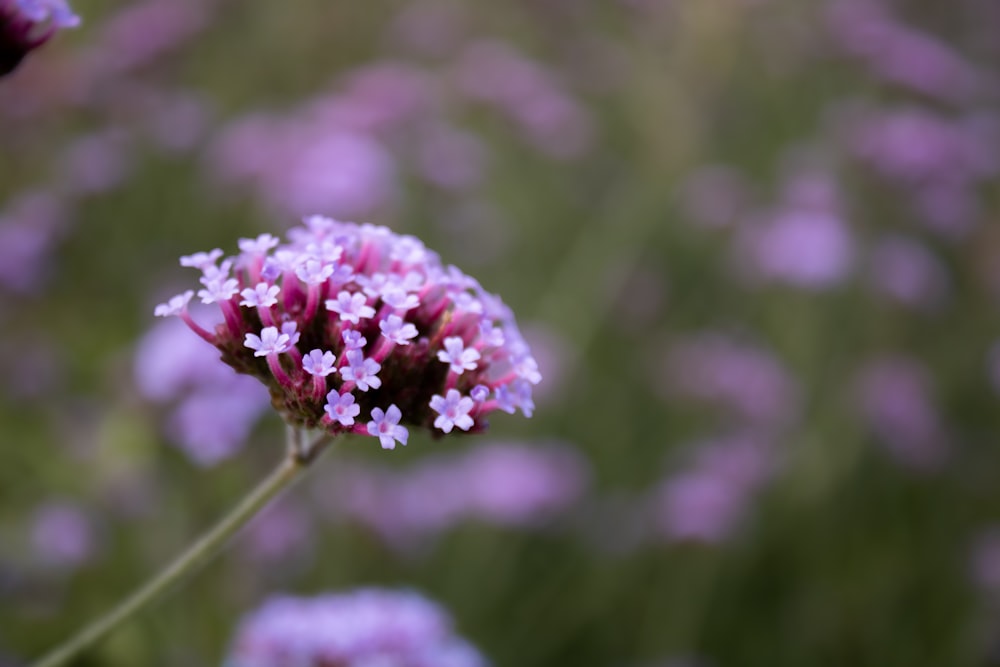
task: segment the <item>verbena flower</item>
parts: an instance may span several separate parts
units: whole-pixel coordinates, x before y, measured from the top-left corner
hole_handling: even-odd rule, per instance
[[[377,436],[385,449],[407,441],[409,427],[424,427],[440,433],[483,431],[487,425],[485,417],[495,410],[532,412],[531,388],[542,378],[509,308],[454,266],[446,266],[415,237],[397,235],[385,227],[341,222],[315,215],[289,233],[290,242],[282,244],[270,234],[240,241],[241,254],[224,260],[219,250],[182,257],[181,264],[201,271],[201,301],[218,305],[224,320],[211,330],[199,325],[188,312],[192,289],[155,308],[158,316],[180,316],[194,332],[218,348],[227,364],[262,381],[269,388],[273,405],[290,425],[321,429],[333,434],[349,432]]]
[[[72,12],[66,0],[0,0],[0,77],[14,70],[29,52],[45,43],[59,29],[77,27],[80,22],[79,17]]]
[[[363,589],[347,593],[322,595],[310,599],[285,596],[273,597],[241,622],[224,667],[321,667],[337,665],[392,665],[396,667],[484,667],[487,663],[475,648],[454,634],[451,620],[442,608],[415,592],[372,589]]]

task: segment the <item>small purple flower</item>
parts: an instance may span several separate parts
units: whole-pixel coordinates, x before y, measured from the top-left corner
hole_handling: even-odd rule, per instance
[[[359,331],[349,329],[342,332],[342,339],[347,351],[363,349],[367,343],[366,339]]]
[[[301,336],[297,329],[297,323],[293,321],[283,322],[281,326],[281,334],[288,336],[288,347],[290,348],[298,344],[298,342]]]
[[[482,403],[488,398],[490,393],[489,389],[486,385],[480,384],[474,387],[470,392],[470,398],[477,403]]]
[[[295,271],[298,278],[304,283],[311,285],[318,285],[327,281],[334,274],[334,266],[318,259],[309,259],[297,267]]]
[[[322,264],[332,264],[338,262],[343,255],[344,250],[342,246],[335,242],[328,239],[324,239],[306,246],[305,251],[311,254]]]
[[[389,289],[382,293],[382,301],[398,312],[414,309],[420,305],[419,297],[415,294],[411,294],[401,289]]]
[[[360,406],[356,404],[352,393],[339,394],[335,389],[327,394],[327,404],[323,407],[330,418],[338,422],[345,427],[350,427],[354,425],[355,419],[360,413]]]
[[[158,317],[166,317],[179,315],[184,311],[194,294],[193,290],[189,290],[181,294],[171,298],[168,302],[157,305],[154,311],[154,315]]]
[[[237,279],[215,279],[204,281],[205,289],[199,290],[198,295],[201,299],[202,303],[207,304],[227,302],[239,291]]]
[[[370,435],[379,437],[382,448],[391,450],[395,448],[395,440],[405,446],[408,439],[408,430],[398,424],[402,416],[399,408],[394,403],[385,412],[377,407],[372,410],[372,420],[367,425],[367,430]]]
[[[347,360],[348,364],[340,369],[340,374],[345,382],[354,382],[361,391],[367,391],[371,388],[378,389],[381,385],[381,380],[376,376],[381,367],[374,359],[366,358],[360,350],[352,350],[347,352]]]
[[[270,234],[260,234],[256,239],[239,239],[238,246],[242,252],[248,255],[264,255],[279,244],[279,239]]]
[[[216,248],[209,252],[199,252],[189,255],[180,257],[180,266],[185,267],[195,268],[202,270],[209,266],[214,266],[217,260],[222,257],[223,253],[221,249]]]
[[[450,371],[459,375],[466,371],[471,371],[477,368],[477,362],[480,358],[480,353],[476,350],[472,348],[465,348],[462,337],[449,337],[444,339],[444,345],[445,349],[437,352],[437,356],[440,361],[450,364]]]
[[[379,322],[379,326],[382,333],[387,339],[398,345],[407,345],[411,343],[411,339],[415,338],[418,334],[416,327],[411,323],[404,322],[398,315],[389,315],[386,319]]]
[[[280,333],[276,327],[265,327],[262,331],[260,336],[251,333],[247,333],[245,339],[245,347],[254,350],[254,357],[260,357],[287,352],[291,346],[290,339],[288,334]]]
[[[503,346],[505,342],[505,337],[502,329],[493,325],[491,322],[485,321],[480,324],[480,338],[484,346],[497,348]]]
[[[469,412],[474,408],[475,404],[473,398],[463,397],[456,389],[449,389],[445,397],[436,394],[431,398],[430,407],[439,414],[434,423],[434,427],[440,429],[445,433],[450,433],[455,426],[464,431],[468,431],[475,421],[469,416]]]
[[[521,378],[534,385],[540,383],[542,378],[538,368],[537,361],[529,354],[524,354],[514,360],[514,372]]]
[[[303,369],[309,374],[315,376],[326,376],[335,371],[336,358],[333,353],[328,351],[324,352],[318,349],[314,349],[307,355],[303,356]]]
[[[247,288],[241,291],[241,295],[244,299],[240,302],[240,306],[269,308],[277,303],[277,296],[280,291],[280,287],[276,285],[270,285],[266,282],[261,282],[253,289]]]
[[[360,319],[372,318],[375,314],[375,310],[366,304],[365,294],[357,293],[352,294],[346,291],[340,291],[336,299],[330,299],[326,301],[326,308],[331,311],[339,314],[342,321],[348,321],[355,325],[359,324]]]
[[[525,380],[519,379],[509,384],[498,387],[496,391],[496,397],[498,408],[509,414],[513,414],[517,408],[520,408],[523,414],[527,417],[531,418],[535,406],[531,394],[531,385]]]

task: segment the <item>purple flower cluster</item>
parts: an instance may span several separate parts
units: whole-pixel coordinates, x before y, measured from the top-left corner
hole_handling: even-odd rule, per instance
[[[323,429],[332,434],[357,433],[378,437],[384,449],[408,442],[408,426],[432,428],[442,433],[483,431],[488,413],[496,411],[532,413],[531,389],[542,377],[508,307],[455,267],[445,265],[415,237],[397,235],[385,227],[342,222],[314,215],[290,232],[287,245],[269,234],[239,241],[240,255],[222,260],[222,250],[181,257],[181,264],[202,272],[199,296],[203,304],[217,304],[224,320],[211,331],[197,323],[187,308],[195,293],[192,289],[156,307],[157,316],[179,316],[194,332],[221,350],[223,360],[239,372],[257,377],[270,389],[272,404],[290,425]]]
[[[72,12],[66,0],[0,0],[0,77],[13,71],[30,51],[42,45],[60,29],[76,27],[80,22],[79,17]]]
[[[391,665],[395,667],[485,667],[488,663],[475,648],[455,634],[448,614],[438,605],[413,591],[395,591],[370,588],[339,594],[328,594],[310,598],[283,596],[272,597],[240,623],[224,667],[328,667],[354,665]]]

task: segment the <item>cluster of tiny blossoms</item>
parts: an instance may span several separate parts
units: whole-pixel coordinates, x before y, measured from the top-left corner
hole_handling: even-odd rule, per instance
[[[210,331],[192,319],[187,306],[196,293],[190,290],[156,307],[156,316],[180,316],[193,331],[222,351],[222,359],[240,373],[252,374],[268,386],[274,406],[288,423],[301,427],[323,429],[332,434],[355,433],[376,436],[387,450],[408,441],[407,425],[431,428],[441,433],[482,431],[487,425],[485,416],[494,410],[532,412],[531,388],[542,378],[509,308],[454,266],[446,266],[415,237],[395,234],[385,227],[336,221],[314,215],[289,232],[287,244],[268,234],[239,241],[240,255],[222,260],[222,250],[181,257],[181,265],[200,270],[202,287],[196,294],[204,304],[218,304],[224,320]]]
[[[58,29],[77,27],[81,20],[73,12],[65,0],[0,0],[0,76],[13,71],[27,53],[47,41]]]
[[[224,665],[228,667],[329,667],[370,665],[405,667],[486,667],[487,661],[473,646],[455,634],[450,617],[444,609],[416,592],[366,588],[344,593],[323,595],[311,598],[280,596],[271,598],[241,622]]]

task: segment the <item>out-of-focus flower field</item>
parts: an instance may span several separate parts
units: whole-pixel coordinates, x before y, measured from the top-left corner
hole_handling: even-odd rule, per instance
[[[996,0],[541,0],[474,4],[451,1],[76,0],[79,27],[60,31],[0,82],[0,667],[23,665],[105,610],[173,557],[268,472],[283,454],[283,427],[262,384],[221,364],[218,352],[175,320],[153,318],[153,307],[195,283],[177,257],[218,247],[234,255],[238,239],[284,233],[311,213],[382,225],[417,237],[511,306],[542,372],[531,419],[496,413],[486,434],[439,437],[411,428],[408,446],[385,452],[372,437],[349,436],[247,528],[223,554],[161,602],[133,618],[73,664],[164,667],[273,665],[231,657],[279,595],[329,596],[333,619],[355,619],[336,602],[375,588],[397,591],[423,621],[451,626],[464,645],[436,664],[473,665],[472,648],[494,667],[984,666],[1000,664],[1000,8]]]

